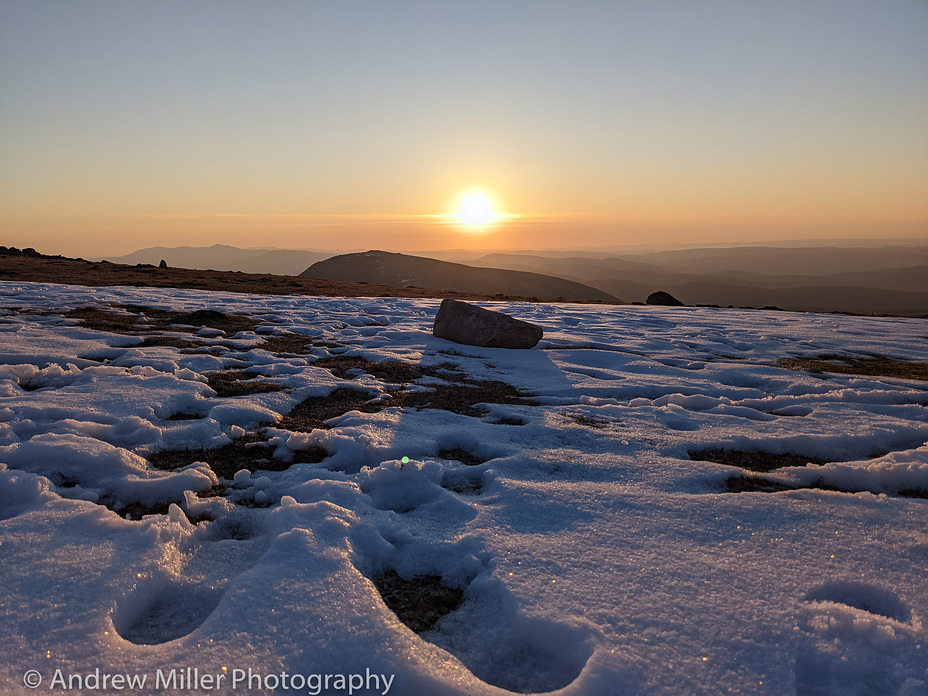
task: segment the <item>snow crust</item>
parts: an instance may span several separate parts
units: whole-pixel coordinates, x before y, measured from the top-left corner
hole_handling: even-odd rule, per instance
[[[143,673],[191,667],[214,673],[249,668],[264,674],[395,674],[388,693],[468,695],[550,692],[570,696],[612,694],[928,694],[928,502],[899,493],[928,487],[928,383],[894,378],[796,372],[777,366],[778,359],[836,353],[926,360],[928,324],[925,320],[690,308],[482,303],[545,327],[545,339],[532,351],[485,349],[450,344],[429,334],[438,300],[265,296],[140,288],[99,288],[6,282],[0,290],[0,693],[28,693],[22,674],[35,668],[48,684],[53,674]],[[502,381],[538,395],[538,405],[489,404],[479,419],[436,409],[350,412],[311,432],[291,432],[274,424],[298,402],[348,384],[313,362],[334,354],[436,367],[449,364],[474,378]],[[137,338],[83,328],[57,313],[87,305],[135,304],[180,311],[209,309],[260,317],[259,334],[298,333],[318,341],[308,354],[279,357],[263,349],[252,331],[224,339],[209,327],[195,327],[201,340],[238,348],[210,353],[140,345]],[[227,497],[197,497],[220,481],[202,461],[172,472],[153,469],[144,456],[166,448],[218,448],[265,424],[278,458],[319,446],[330,455],[319,464],[295,464],[285,471],[238,472],[229,483],[239,497],[267,507],[237,505]],[[390,568],[405,578],[433,574],[466,593],[463,606],[421,636],[407,629],[383,602],[370,578]],[[853,492],[806,488],[775,493],[728,493],[725,480],[744,471],[687,457],[689,449],[747,449],[821,457],[829,465],[781,468],[763,477],[796,487],[818,484]],[[205,383],[206,372],[248,368],[287,389],[221,399]],[[112,511],[122,505],[171,503],[166,512],[131,522]],[[385,381],[365,374],[350,386],[387,395]],[[471,466],[439,456],[445,450],[464,450],[484,462]],[[260,688],[217,693],[312,693],[264,684]],[[176,413],[197,414],[198,419],[168,420]]]

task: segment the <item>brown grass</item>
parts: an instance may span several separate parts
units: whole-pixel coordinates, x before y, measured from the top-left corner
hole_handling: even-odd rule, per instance
[[[423,392],[408,392],[402,389],[391,393],[392,399],[369,403],[376,396],[371,393],[349,388],[338,388],[328,395],[309,397],[294,407],[280,422],[280,427],[294,431],[307,432],[317,428],[328,428],[326,421],[352,411],[367,413],[376,413],[386,408],[438,409],[473,417],[482,417],[486,411],[476,405],[480,403],[532,404],[531,395],[526,394],[503,382],[488,381],[484,382],[470,382],[464,385],[434,385],[435,391]]]
[[[238,470],[245,469],[252,472],[260,470],[271,471],[283,471],[298,463],[320,463],[328,454],[324,449],[317,447],[295,452],[293,463],[273,458],[273,448],[266,445],[267,440],[262,433],[256,433],[236,440],[221,447],[209,449],[185,449],[163,450],[150,454],[147,459],[153,467],[164,470],[173,471],[198,461],[207,463],[217,476],[230,480]]]
[[[140,316],[136,313],[119,313],[104,310],[98,307],[86,306],[73,309],[63,313],[62,317],[78,320],[82,327],[93,330],[106,331],[114,333],[134,335],[146,329],[139,324]]]
[[[385,407],[382,403],[374,404],[366,403],[375,397],[371,393],[349,388],[338,388],[326,396],[313,396],[305,399],[294,407],[279,423],[279,427],[292,431],[307,432],[317,428],[324,429],[329,427],[326,421],[352,411],[358,411],[366,413],[375,413]]]
[[[871,376],[882,376],[916,380],[928,380],[928,362],[905,361],[892,359],[882,355],[873,354],[866,358],[832,354],[823,354],[816,357],[805,357],[779,360],[779,366],[794,370],[816,373],[832,373]]]
[[[488,381],[470,381],[466,384],[458,385],[435,385],[435,392],[401,392],[385,405],[424,409],[440,409],[463,415],[474,417],[482,417],[487,411],[476,405],[482,403],[536,405],[531,394],[527,394],[504,382],[492,380]]]
[[[412,392],[401,389],[391,392],[391,399],[368,404],[375,395],[351,388],[338,388],[328,396],[308,398],[296,406],[281,422],[281,427],[303,431],[326,427],[325,421],[353,410],[366,413],[374,413],[390,407],[445,410],[462,415],[482,417],[486,410],[476,406],[480,403],[515,404],[534,404],[533,395],[523,392],[504,382],[492,380],[475,380],[462,373],[456,373],[455,365],[423,366],[394,361],[379,363],[356,357],[337,356],[318,360],[312,364],[329,370],[335,375],[347,380],[353,379],[356,375],[348,371],[359,369],[392,383],[406,385],[423,377],[438,377],[447,383],[430,385],[434,391]]]
[[[307,336],[291,333],[265,337],[263,343],[256,347],[277,355],[299,355],[307,353],[309,344],[313,342],[311,338]]]
[[[63,317],[77,319],[84,328],[128,335],[168,330],[181,331],[191,331],[203,326],[222,330],[227,337],[241,331],[254,331],[259,322],[253,318],[246,315],[230,315],[214,310],[205,309],[192,312],[174,312],[146,306],[128,304],[114,306],[125,311],[117,312],[95,306],[80,307],[64,312]],[[200,344],[169,337],[153,337],[147,345],[166,345],[186,348]],[[186,329],[174,325],[183,325],[191,328]]]
[[[375,362],[356,356],[332,356],[316,360],[312,365],[326,369],[339,378],[348,380],[356,378],[357,374],[351,371],[360,370],[390,383],[407,384],[428,375],[434,375],[436,368],[417,366],[399,361]]]
[[[285,386],[261,380],[259,375],[242,370],[227,370],[207,375],[207,384],[221,397],[226,398],[253,394],[285,391]]]

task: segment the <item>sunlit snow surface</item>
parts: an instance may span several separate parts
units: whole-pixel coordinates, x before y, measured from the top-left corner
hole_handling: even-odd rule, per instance
[[[0,287],[0,673],[0,693],[24,693],[23,672],[36,668],[48,684],[53,674],[143,673],[192,667],[211,673],[238,668],[268,674],[395,673],[389,694],[492,694],[555,691],[564,694],[928,694],[928,503],[898,492],[928,487],[928,383],[900,379],[797,372],[775,366],[779,358],[848,352],[923,361],[928,353],[928,321],[735,310],[500,303],[488,305],[545,327],[545,339],[531,352],[472,348],[436,339],[429,333],[438,301],[254,296],[193,291],[3,283]],[[332,455],[319,464],[295,464],[289,470],[238,476],[238,491],[275,504],[262,509],[194,495],[218,482],[205,463],[171,473],[150,468],[144,455],[165,448],[219,446],[285,413],[300,400],[349,384],[312,363],[331,352],[427,365],[452,363],[473,377],[503,381],[539,395],[541,406],[491,405],[482,419],[434,409],[347,413],[325,430],[293,434],[270,428],[279,457],[316,443]],[[121,303],[188,311],[206,308],[258,316],[274,330],[301,333],[325,343],[301,357],[278,357],[260,349],[260,336],[243,332],[230,341],[244,350],[190,355],[169,347],[132,348],[141,339],[86,329],[53,313],[88,304]],[[369,577],[392,567],[405,577],[432,573],[465,590],[466,603],[419,637],[386,608]],[[725,481],[740,469],[688,459],[688,449],[724,447],[814,456],[840,463],[778,470],[763,477],[795,485],[816,482],[864,493],[800,490],[775,493],[726,493]],[[288,390],[223,399],[215,396],[202,375],[224,368],[253,366]],[[99,503],[106,500],[181,500],[189,516],[208,511],[217,519],[193,526],[180,509],[130,522]],[[437,455],[455,447],[489,460],[471,468]],[[466,495],[441,485],[449,477],[483,484],[481,495]],[[384,382],[368,375],[349,385],[385,393]],[[179,411],[200,413],[198,420],[166,420]]]

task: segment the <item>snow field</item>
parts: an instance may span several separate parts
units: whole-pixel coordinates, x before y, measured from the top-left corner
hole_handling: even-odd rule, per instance
[[[124,673],[180,668],[395,674],[391,694],[490,694],[552,692],[564,694],[919,694],[928,687],[924,618],[928,609],[926,501],[906,493],[928,490],[928,385],[896,378],[794,372],[777,365],[782,358],[838,353],[925,360],[928,323],[922,320],[684,308],[492,304],[546,328],[545,340],[531,352],[457,346],[429,335],[438,301],[251,296],[193,291],[3,283],[0,296],[0,638],[3,691],[33,693],[20,686],[25,670],[88,672],[99,666]],[[333,355],[405,363],[503,382],[536,395],[536,403],[487,404],[478,417],[432,408],[391,408],[396,384],[357,370],[345,380],[313,362]],[[229,336],[208,326],[159,328],[151,334],[197,340],[202,347],[141,346],[141,337],[85,329],[60,313],[87,305],[131,304],[187,312],[207,308],[255,317],[258,327]],[[428,631],[415,635],[384,604],[371,578],[391,568],[407,579],[431,574],[464,591],[465,602]],[[242,445],[256,454],[254,469],[221,479],[204,461],[162,471],[145,460],[155,452],[241,443],[263,428],[269,445]],[[345,387],[365,391],[384,408],[371,413],[351,410],[306,433],[281,427],[282,417],[304,399]],[[801,454],[830,462],[753,474],[724,464],[689,459],[688,451],[710,448]],[[207,383],[210,373],[239,369],[284,390],[218,398]],[[797,489],[776,493],[728,493],[726,480],[747,473]],[[314,342],[306,353],[278,355],[261,348],[262,337],[296,333]],[[438,374],[411,382],[405,389],[430,394],[444,379]],[[299,458],[316,446],[328,455],[316,464]],[[136,521],[122,517],[128,510],[159,510]],[[261,469],[261,461],[295,462],[282,470]]]

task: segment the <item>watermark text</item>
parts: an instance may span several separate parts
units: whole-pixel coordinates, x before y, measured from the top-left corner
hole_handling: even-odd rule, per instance
[[[195,666],[169,669],[159,669],[149,673],[131,673],[109,672],[97,668],[88,672],[70,672],[57,668],[50,674],[44,675],[37,670],[29,670],[23,674],[23,684],[31,690],[59,692],[136,692],[148,689],[170,693],[222,691],[247,693],[252,691],[275,692],[279,690],[294,691],[311,696],[318,696],[323,693],[366,694],[388,695],[396,675],[373,672],[367,667],[363,673],[292,673],[286,672],[266,673],[259,670],[224,667],[218,670],[205,670]]]

